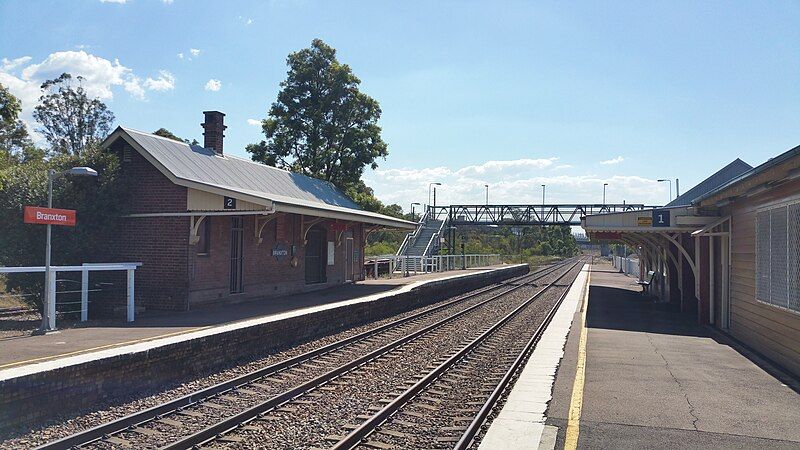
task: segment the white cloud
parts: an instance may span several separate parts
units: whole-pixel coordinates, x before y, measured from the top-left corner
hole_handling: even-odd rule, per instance
[[[568,169],[573,167],[572,165],[568,164],[564,164],[562,165],[558,165],[553,168],[553,170],[563,170]]]
[[[483,176],[489,174],[503,172],[507,174],[546,168],[552,165],[558,158],[553,157],[544,159],[525,159],[498,161],[488,161],[482,164],[469,166],[459,169],[455,174],[459,176]]]
[[[161,1],[165,4],[172,4],[174,0],[163,0]]]
[[[32,113],[41,94],[40,86],[46,80],[55,78],[66,71],[75,77],[79,76],[83,78],[81,84],[89,96],[108,101],[113,99],[115,90],[122,90],[139,99],[144,99],[146,91],[162,91],[173,88],[175,79],[169,72],[161,71],[155,79],[148,77],[143,81],[141,76],[136,75],[131,68],[124,66],[117,60],[112,61],[81,51],[54,52],[40,62],[31,64],[31,58],[27,56],[10,60],[4,58],[0,67],[0,82],[22,101],[22,119],[30,126],[33,122]]]
[[[184,53],[180,52],[182,53],[178,53],[177,56],[180,59],[184,59]]]
[[[106,59],[89,54],[83,51],[66,51],[53,53],[40,63],[27,66],[21,72],[21,78],[28,81],[52,79],[57,77],[62,73],[67,72],[74,76],[80,76],[84,78],[82,84],[88,95],[92,97],[96,97],[104,100],[113,98],[112,86],[122,85],[129,79],[133,78],[132,70],[120,64],[118,60],[110,61]]]
[[[101,3],[112,3],[121,4],[125,4],[127,0],[100,0]]]
[[[248,26],[254,23],[254,21],[252,18],[248,17],[246,18],[242,16],[238,16],[238,19],[243,22],[246,26]]]
[[[428,187],[430,182],[441,182],[442,186],[437,187],[437,204],[483,204],[485,200],[485,185],[489,184],[489,202],[503,204],[540,204],[542,199],[542,184],[546,185],[546,203],[598,203],[602,201],[603,183],[609,183],[606,199],[610,202],[620,202],[658,204],[663,198],[666,188],[659,185],[656,181],[634,175],[619,175],[611,177],[601,177],[591,174],[577,175],[555,174],[551,170],[545,171],[541,169],[561,167],[555,165],[556,158],[544,158],[503,161],[490,161],[484,164],[461,167],[434,167],[417,169],[405,168],[383,168],[365,173],[365,182],[374,189],[377,197],[384,202],[399,204],[407,209],[411,202],[428,203]]]
[[[19,66],[28,63],[32,58],[29,56],[25,56],[11,60],[4,58],[0,61],[1,65],[0,70],[4,72],[10,71]]]
[[[192,48],[189,50],[192,56],[198,56],[201,52],[201,50],[193,48]]]
[[[166,91],[173,90],[175,85],[175,77],[169,72],[165,70],[160,70],[159,74],[157,79],[155,79],[148,77],[144,84],[146,88],[150,90],[161,91]]]
[[[261,126],[262,122],[261,120],[253,119],[247,119],[247,124],[253,126]]]
[[[205,85],[205,90],[209,91],[213,91],[215,92],[220,90],[221,88],[221,81],[213,78],[208,80],[208,81]]]
[[[625,160],[625,158],[621,156],[617,156],[617,157],[611,159],[605,160],[600,162],[600,164],[605,165],[611,165],[618,164]]]

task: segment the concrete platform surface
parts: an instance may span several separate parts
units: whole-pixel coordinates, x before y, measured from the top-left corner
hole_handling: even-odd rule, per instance
[[[537,449],[543,442],[542,436],[545,431],[545,412],[550,401],[557,368],[564,353],[565,344],[576,308],[583,304],[588,287],[588,275],[589,267],[587,263],[576,278],[540,339],[517,379],[502,408],[491,423],[479,446],[479,450],[500,450]]]
[[[371,279],[360,282],[312,292],[239,303],[210,305],[185,312],[149,312],[130,324],[120,322],[114,325],[92,326],[91,322],[85,327],[63,329],[46,335],[17,337],[0,340],[0,374],[12,368],[95,352],[139,344],[158,345],[156,341],[168,338],[172,341],[187,338],[189,334],[198,332],[213,333],[215,327],[243,324],[247,321],[291,314],[301,314],[354,301],[369,301],[394,293],[401,289],[409,289],[433,281],[489,271],[505,265],[437,273],[421,274],[407,277],[397,276],[390,279]]]
[[[707,328],[696,325],[695,318],[679,313],[666,304],[659,304],[640,294],[634,279],[618,273],[608,264],[597,264],[592,267],[586,319],[585,378],[579,421],[573,420],[578,426],[577,448],[701,448],[705,449],[800,448],[800,395],[763,370],[732,347],[725,338]],[[575,379],[582,320],[578,307],[554,385],[553,398],[547,410],[547,425],[558,427],[556,448],[564,447]]]

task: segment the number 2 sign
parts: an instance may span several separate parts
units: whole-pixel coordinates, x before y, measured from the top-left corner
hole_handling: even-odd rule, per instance
[[[223,199],[224,205],[224,209],[236,209],[236,199],[231,197],[224,196]]]
[[[657,209],[652,211],[652,227],[671,227],[670,220],[670,211],[665,209]]]

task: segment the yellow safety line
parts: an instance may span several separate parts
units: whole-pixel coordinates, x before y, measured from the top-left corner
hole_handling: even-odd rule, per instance
[[[565,450],[576,450],[578,442],[580,419],[583,402],[583,396],[585,376],[587,331],[586,326],[586,316],[588,305],[589,290],[591,273],[591,265],[588,272],[587,279],[581,314],[581,332],[579,342],[577,364],[568,418],[564,447]]]
[[[210,328],[213,326],[203,326],[161,335],[151,337],[111,344],[65,353],[19,361],[0,365],[0,369],[29,364],[36,362],[57,359],[68,356],[86,353],[113,347],[117,347],[132,344],[140,343],[177,335],[184,334]]]

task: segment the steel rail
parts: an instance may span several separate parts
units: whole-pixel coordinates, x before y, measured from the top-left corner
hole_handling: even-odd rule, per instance
[[[477,290],[466,295],[434,307],[388,323],[274,364],[200,390],[178,398],[71,435],[36,448],[43,449],[64,449],[87,445],[109,436],[146,423],[165,415],[173,413],[234,389],[333,351],[339,350],[349,345],[441,310],[459,302],[472,298],[503,286],[537,276],[543,276],[565,263],[562,261],[527,274],[497,283]]]
[[[570,289],[568,288],[561,295],[556,304],[548,313],[544,320],[537,328],[535,332],[528,341],[523,349],[509,368],[472,421],[462,435],[460,439],[454,447],[454,450],[466,450],[472,444],[474,439],[506,389],[509,386],[516,375],[524,366],[528,360],[534,348],[538,343]]]
[[[387,419],[396,412],[458,362],[480,345],[489,337],[533,303],[537,299],[573,270],[582,261],[577,261],[553,282],[544,287],[501,319],[446,360],[401,394],[397,396],[388,404],[334,445],[331,450],[351,449],[360,443]],[[556,310],[561,303],[560,299],[552,308]]]
[[[220,421],[180,440],[162,447],[161,450],[170,450],[185,449],[204,444],[224,435],[254,420],[262,414],[279,406],[311,390],[319,387],[360,366],[396,349],[401,346],[433,331],[504,295],[525,287],[528,283],[524,283],[494,295],[487,299],[412,333],[397,339],[367,354],[352,360],[308,381],[296,386],[250,408]],[[557,265],[537,279],[550,274],[567,263]]]
[[[439,311],[460,302],[513,283],[537,276],[544,276],[566,263],[562,261],[527,274],[497,283],[477,290],[466,295],[434,307],[388,323],[291,358],[197,391],[161,404],[79,432],[37,447],[39,449],[65,449],[88,445],[107,437],[146,423],[165,415],[173,413],[234,389],[333,351],[339,350],[349,345]]]

